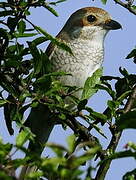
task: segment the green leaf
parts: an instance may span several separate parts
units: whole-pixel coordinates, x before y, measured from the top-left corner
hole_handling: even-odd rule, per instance
[[[81,100],[78,104],[77,109],[78,107],[78,111],[80,111],[84,109],[85,109],[85,107],[88,101],[86,100],[88,99],[85,99]]]
[[[54,157],[52,158],[47,158],[49,159],[45,158],[44,158],[41,165],[44,169],[52,171],[54,171],[58,170],[58,165],[64,165],[66,161],[67,160],[63,157]]]
[[[96,70],[91,77],[88,78],[85,83],[82,95],[82,99],[86,99],[90,98],[93,94],[97,92],[98,88],[94,87],[97,85],[95,84],[100,84],[100,78],[102,75],[103,70],[104,69],[100,68]]]
[[[50,6],[46,3],[42,6],[44,7],[57,17],[59,16],[57,12]]]
[[[113,99],[115,95],[115,92],[111,89],[103,85],[99,84],[96,85],[96,86],[98,89],[107,91],[108,95],[109,94]]]
[[[26,177],[29,179],[31,179],[35,180],[40,177],[43,176],[43,172],[39,171],[35,172],[30,172],[29,175],[28,173]]]
[[[134,8],[132,9],[136,10],[136,6],[134,5],[132,5],[131,8]]]
[[[51,5],[57,5],[59,3],[67,1],[68,0],[59,0],[55,2],[50,2]]]
[[[128,128],[132,128],[136,129],[136,111],[132,111],[128,112],[124,114],[120,115],[120,117],[117,121],[116,124],[117,122],[117,128],[118,126],[119,130],[127,129]]]
[[[27,17],[28,16],[31,14],[30,11],[29,12],[26,8],[24,11],[24,13]]]
[[[7,23],[7,24],[11,32],[14,32],[15,28],[16,27],[18,23],[18,19],[14,17],[15,18],[9,17],[8,16]]]
[[[129,96],[132,91],[130,90],[128,91],[127,91],[122,94],[120,94],[122,95],[118,97],[117,101],[120,103]]]
[[[76,138],[74,134],[72,135],[67,137],[67,141],[68,147],[70,153],[74,153],[73,152],[75,149],[75,145],[76,141],[75,140]]]
[[[95,148],[90,148],[87,152],[80,156],[76,158],[76,157],[70,161],[71,165],[72,168],[76,168],[80,166],[86,162],[87,161],[93,158],[100,149],[100,147],[98,146],[93,147]]]
[[[60,171],[61,175],[61,178],[64,179],[72,179],[72,180],[76,179],[77,180],[77,177],[83,173],[83,171],[76,169],[72,170],[70,169],[65,168],[61,169],[61,173]],[[78,177],[78,179],[79,179],[79,178]]]
[[[70,75],[70,74],[63,72],[54,72],[46,74],[41,77],[37,79],[35,83],[41,83],[45,81],[47,77],[54,76],[59,76]]]
[[[2,171],[1,169],[0,174],[0,178],[3,180],[13,180],[13,177],[9,176],[7,172],[4,172],[4,170]]]
[[[41,55],[38,49],[35,44],[31,42],[27,42],[32,56],[33,56],[33,62],[34,70],[35,74],[36,74],[40,73],[41,67],[42,69]]]
[[[121,104],[117,101],[108,100],[107,104],[110,109],[114,111],[114,110]]]
[[[16,112],[17,106],[11,102],[15,102],[13,101],[15,100],[12,95],[9,95],[7,98],[7,102],[4,106],[4,116],[7,128],[11,136],[12,134],[13,136],[14,131],[12,127],[12,121],[13,121],[16,114]]]
[[[128,77],[129,73],[128,72],[125,68],[121,68],[120,66],[119,70],[121,74],[125,77]]]
[[[95,119],[100,119],[105,121],[106,122],[108,118],[107,117],[107,116],[101,113],[93,111],[91,114],[94,118],[95,116]]]
[[[5,16],[3,17],[10,15],[14,15],[12,14],[16,11],[10,10],[6,10],[4,11],[0,11],[0,17],[2,17]]]
[[[135,180],[136,174],[136,169],[132,169],[134,170],[128,172],[123,176],[123,180]]]
[[[127,147],[132,149],[132,150],[136,151],[136,143],[134,143],[130,141],[130,142],[127,143]]]
[[[21,20],[18,24],[17,28],[20,35],[21,33],[21,36],[24,32],[26,28],[26,24],[25,21]]]
[[[35,39],[31,42],[34,43],[35,43],[36,46],[48,40],[46,37],[39,37]]]
[[[7,50],[8,51],[10,52],[8,53],[15,53],[15,52],[17,48],[17,46],[16,45],[12,45],[8,47]]]
[[[12,59],[10,59],[6,62],[5,63],[5,64],[7,68],[10,67],[15,67],[16,68],[20,66],[21,64],[22,63],[18,61],[11,58]],[[14,55],[13,58],[15,57]]]
[[[31,135],[31,133],[29,129],[27,128],[26,128],[20,132],[16,139],[16,145],[19,146],[23,146],[23,145],[26,141],[30,139]]]
[[[22,34],[18,33],[14,33],[14,37],[17,38],[31,37],[35,36],[39,33],[24,33]]]
[[[1,142],[0,143],[0,160],[3,158],[7,158],[7,154],[8,156],[9,154],[12,149],[13,145],[8,143],[4,144]],[[1,160],[1,162],[2,162],[2,161]]]
[[[107,0],[101,0],[101,2],[105,5],[107,2]]]
[[[49,34],[44,30],[37,26],[35,26],[35,29],[45,36],[45,37],[53,43],[58,46],[62,49],[68,52],[72,55],[72,51],[67,45],[56,38],[55,38]]]
[[[1,107],[8,102],[6,101],[8,100],[1,99],[0,100],[0,107]]]
[[[129,59],[136,56],[136,49],[134,49],[127,55],[126,59]]]
[[[58,157],[63,157],[64,152],[67,152],[67,149],[64,147],[60,145],[52,143],[47,143],[46,146],[47,147],[51,148],[53,152],[54,151]]]

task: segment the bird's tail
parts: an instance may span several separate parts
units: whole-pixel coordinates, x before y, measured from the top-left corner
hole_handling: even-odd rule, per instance
[[[28,147],[29,151],[35,153],[40,156],[43,150],[43,148],[46,142],[47,142],[53,128],[55,123],[52,120],[51,113],[48,107],[42,104],[39,105],[31,110],[30,114],[27,119],[25,125],[26,126],[30,128],[33,134],[34,133],[36,135],[35,140],[35,142],[30,142]],[[23,167],[20,173],[19,180],[26,180],[28,179],[24,177],[31,172],[33,172],[37,170],[37,168],[38,167],[34,166],[31,167],[27,165]]]

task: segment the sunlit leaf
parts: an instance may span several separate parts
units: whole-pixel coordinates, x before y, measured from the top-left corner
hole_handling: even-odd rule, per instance
[[[85,83],[82,95],[82,99],[87,99],[93,95],[93,94],[97,92],[98,88],[95,87],[97,83],[98,85],[100,82],[100,78],[102,75],[102,73],[103,69],[101,68],[97,70],[96,70],[91,77],[88,78]]]
[[[43,172],[39,171],[35,172],[30,172],[29,175],[28,173],[26,177],[30,179],[33,179],[34,180],[42,176],[43,174]]]
[[[21,33],[21,36],[24,32],[26,28],[26,24],[25,21],[21,20],[18,24],[17,28],[20,35]]]
[[[30,139],[31,133],[28,128],[25,128],[25,129],[21,131],[18,135],[16,139],[16,145],[18,146],[22,146],[26,141]]]
[[[1,107],[8,102],[6,101],[8,100],[1,99],[0,100],[0,107]]]
[[[102,3],[105,4],[107,3],[107,0],[101,0]]]
[[[75,147],[75,140],[76,138],[74,134],[70,136],[68,136],[67,141],[70,154],[71,153],[74,151]]]

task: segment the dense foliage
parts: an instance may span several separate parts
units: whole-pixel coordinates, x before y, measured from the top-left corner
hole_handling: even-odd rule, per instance
[[[56,73],[51,71],[51,65],[45,52],[38,46],[48,40],[71,54],[72,50],[66,45],[50,35],[44,30],[34,24],[28,18],[31,14],[30,8],[42,7],[48,10],[57,17],[57,13],[52,7],[66,0],[61,0],[53,2],[47,2],[44,0],[4,0],[0,2],[0,22],[1,26],[0,31],[0,107],[4,108],[5,121],[9,132],[12,136],[14,132],[12,124],[13,120],[23,130],[17,135],[15,144],[5,143],[0,138],[0,179],[5,180],[9,180],[18,179],[15,174],[16,170],[24,164],[37,165],[40,171],[28,174],[28,179],[40,179],[45,178],[50,179],[67,179],[80,180],[83,173],[81,167],[91,160],[95,159],[99,159],[98,164],[98,170],[90,164],[84,173],[86,180],[92,179],[91,174],[92,170],[96,170],[96,175],[95,179],[104,179],[107,172],[113,159],[129,157],[136,158],[136,145],[132,142],[128,142],[125,147],[125,151],[119,152],[115,151],[123,130],[127,128],[136,128],[136,112],[135,108],[136,90],[136,74],[129,74],[126,69],[120,68],[121,77],[105,76],[99,78],[102,74],[102,69],[97,70],[92,77],[88,78],[84,88],[82,101],[71,95],[79,88],[64,86],[55,78],[59,76],[66,76],[67,74],[63,72]],[[24,114],[27,109],[31,107],[35,107],[39,104],[44,104],[49,108],[56,120],[56,124],[61,124],[65,130],[66,126],[72,129],[74,134],[67,138],[68,148],[62,146],[57,144],[49,143],[46,146],[52,149],[56,155],[55,157],[44,157],[40,158],[23,146],[27,140],[34,140],[34,135],[24,123]],[[97,112],[87,105],[87,99],[99,90],[107,91],[111,98],[107,102],[107,107],[103,113]],[[112,136],[107,149],[103,149],[101,144],[97,138],[91,135],[91,129],[95,130],[101,135],[106,137],[100,126],[108,125],[110,131]],[[64,100],[68,95],[76,106],[75,110],[71,112],[67,107]],[[126,6],[120,1],[116,1],[121,5],[136,15],[135,6],[130,0]],[[136,168],[123,176],[123,180],[134,180],[136,177]],[[23,151],[26,155],[24,159],[18,158],[14,159],[13,156],[18,151]],[[134,59],[134,64],[136,59],[136,48],[125,58],[130,58]],[[86,122],[86,126],[76,119],[78,116]],[[77,155],[78,150],[82,150],[82,155]],[[115,87],[111,86],[112,79],[115,83]],[[88,112],[82,115],[81,110]],[[107,1],[102,0],[103,4]]]

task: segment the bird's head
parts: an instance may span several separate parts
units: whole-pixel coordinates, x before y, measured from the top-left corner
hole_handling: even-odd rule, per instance
[[[70,16],[70,17],[63,28],[61,32],[63,34],[64,32],[65,36],[63,37],[66,41],[67,38],[70,39],[80,38],[85,39],[91,39],[95,37],[102,38],[104,39],[105,36],[109,30],[113,30],[120,29],[121,27],[121,25],[116,21],[112,20],[112,19],[108,12],[100,8],[94,7],[87,7],[78,10]]]

